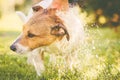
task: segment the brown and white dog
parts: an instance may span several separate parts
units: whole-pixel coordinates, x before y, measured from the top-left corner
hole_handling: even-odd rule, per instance
[[[53,47],[58,50],[57,51],[51,53],[59,53],[59,51],[65,55],[72,54],[77,55],[76,50],[77,49],[79,49],[79,45],[80,45],[84,38],[84,30],[82,22],[79,17],[79,11],[77,7],[73,8],[69,8],[68,0],[43,0],[45,1],[49,1],[49,4],[46,3],[48,2],[41,2],[34,6],[33,7],[33,13],[31,17],[27,20],[23,26],[23,31],[21,34],[10,47],[10,49],[18,53],[24,54],[22,53],[28,53],[28,62],[34,65],[38,75],[40,75],[40,73],[44,71],[43,56],[43,54],[44,50],[49,51],[50,51],[52,46]]]

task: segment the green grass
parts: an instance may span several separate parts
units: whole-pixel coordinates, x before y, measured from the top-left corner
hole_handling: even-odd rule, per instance
[[[60,69],[61,67],[65,67],[60,63],[58,62],[57,64],[49,63],[49,53],[46,57],[45,55],[45,65],[46,69],[44,73],[40,76],[37,76],[33,66],[27,64],[25,56],[18,55],[9,50],[9,47],[13,40],[20,34],[19,32],[11,31],[6,31],[0,30],[0,80],[120,80],[120,35],[119,35],[120,33],[116,33],[110,29],[107,28],[103,29],[90,29],[86,31],[88,36],[87,41],[86,39],[86,44],[81,47],[79,54],[81,69],[73,68],[72,72],[71,70],[66,68],[64,69]]]

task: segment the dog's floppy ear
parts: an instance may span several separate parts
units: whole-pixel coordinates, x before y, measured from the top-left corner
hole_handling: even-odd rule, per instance
[[[69,5],[68,0],[53,0],[52,4],[48,7],[51,8],[57,8],[55,9],[60,10],[64,11],[68,10]]]
[[[33,6],[32,8],[34,13],[35,12],[36,12],[43,9],[42,7],[38,5],[39,6]]]
[[[59,25],[57,25],[53,27],[52,26],[51,33],[51,34],[56,36],[61,37],[65,35],[66,35],[67,40],[69,41],[70,37],[69,38],[69,34],[66,28],[63,24],[59,23],[57,24]]]
[[[26,15],[22,12],[21,11],[17,11],[16,13],[22,21],[24,23],[25,23],[27,19]]]

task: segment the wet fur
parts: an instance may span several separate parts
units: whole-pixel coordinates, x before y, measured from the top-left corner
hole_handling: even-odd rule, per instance
[[[20,39],[16,41],[12,44],[14,44],[18,43],[24,46],[29,47],[28,52],[28,62],[36,67],[34,68],[39,76],[45,69],[44,68],[43,61],[44,63],[43,55],[43,51],[51,52],[54,54],[61,54],[66,57],[63,57],[68,59],[68,61],[69,61],[72,55],[73,58],[77,56],[77,50],[79,50],[79,45],[81,45],[84,40],[84,30],[83,26],[82,21],[80,18],[79,13],[79,7],[77,6],[73,8],[70,8],[66,11],[50,9],[47,10],[47,12],[44,12],[45,9],[41,9],[40,11],[35,12],[31,18],[24,24],[23,28],[23,32],[19,38]],[[60,28],[59,32],[54,30],[55,31],[52,31],[55,34],[50,34],[51,32],[51,28],[59,24],[63,26]],[[30,34],[34,34],[36,36],[33,38],[29,38],[28,36],[29,32]],[[68,66],[69,64],[71,69],[74,64],[68,62]],[[57,49],[54,51],[52,51],[52,48]],[[41,23],[37,22],[40,21]],[[64,32],[64,35],[60,35],[63,34]],[[47,20],[44,20],[45,19]],[[54,20],[56,21],[53,21]]]

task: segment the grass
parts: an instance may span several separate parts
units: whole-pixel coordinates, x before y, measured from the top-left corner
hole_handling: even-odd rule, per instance
[[[0,80],[120,80],[120,37],[119,33],[115,33],[115,32],[108,28],[103,29],[99,28],[101,29],[90,29],[85,32],[89,34],[85,34],[88,36],[86,40],[86,44],[81,47],[79,54],[80,65],[81,65],[79,69],[75,68],[72,69],[74,70],[66,69],[59,69],[63,66],[62,64],[58,62],[57,64],[49,63],[49,55],[47,56],[45,56],[45,63],[46,71],[41,75],[43,76],[37,76],[33,66],[27,64],[25,56],[21,56],[16,54],[9,50],[9,47],[12,42],[20,33],[18,30],[18,32],[12,31],[8,31],[0,30]]]

